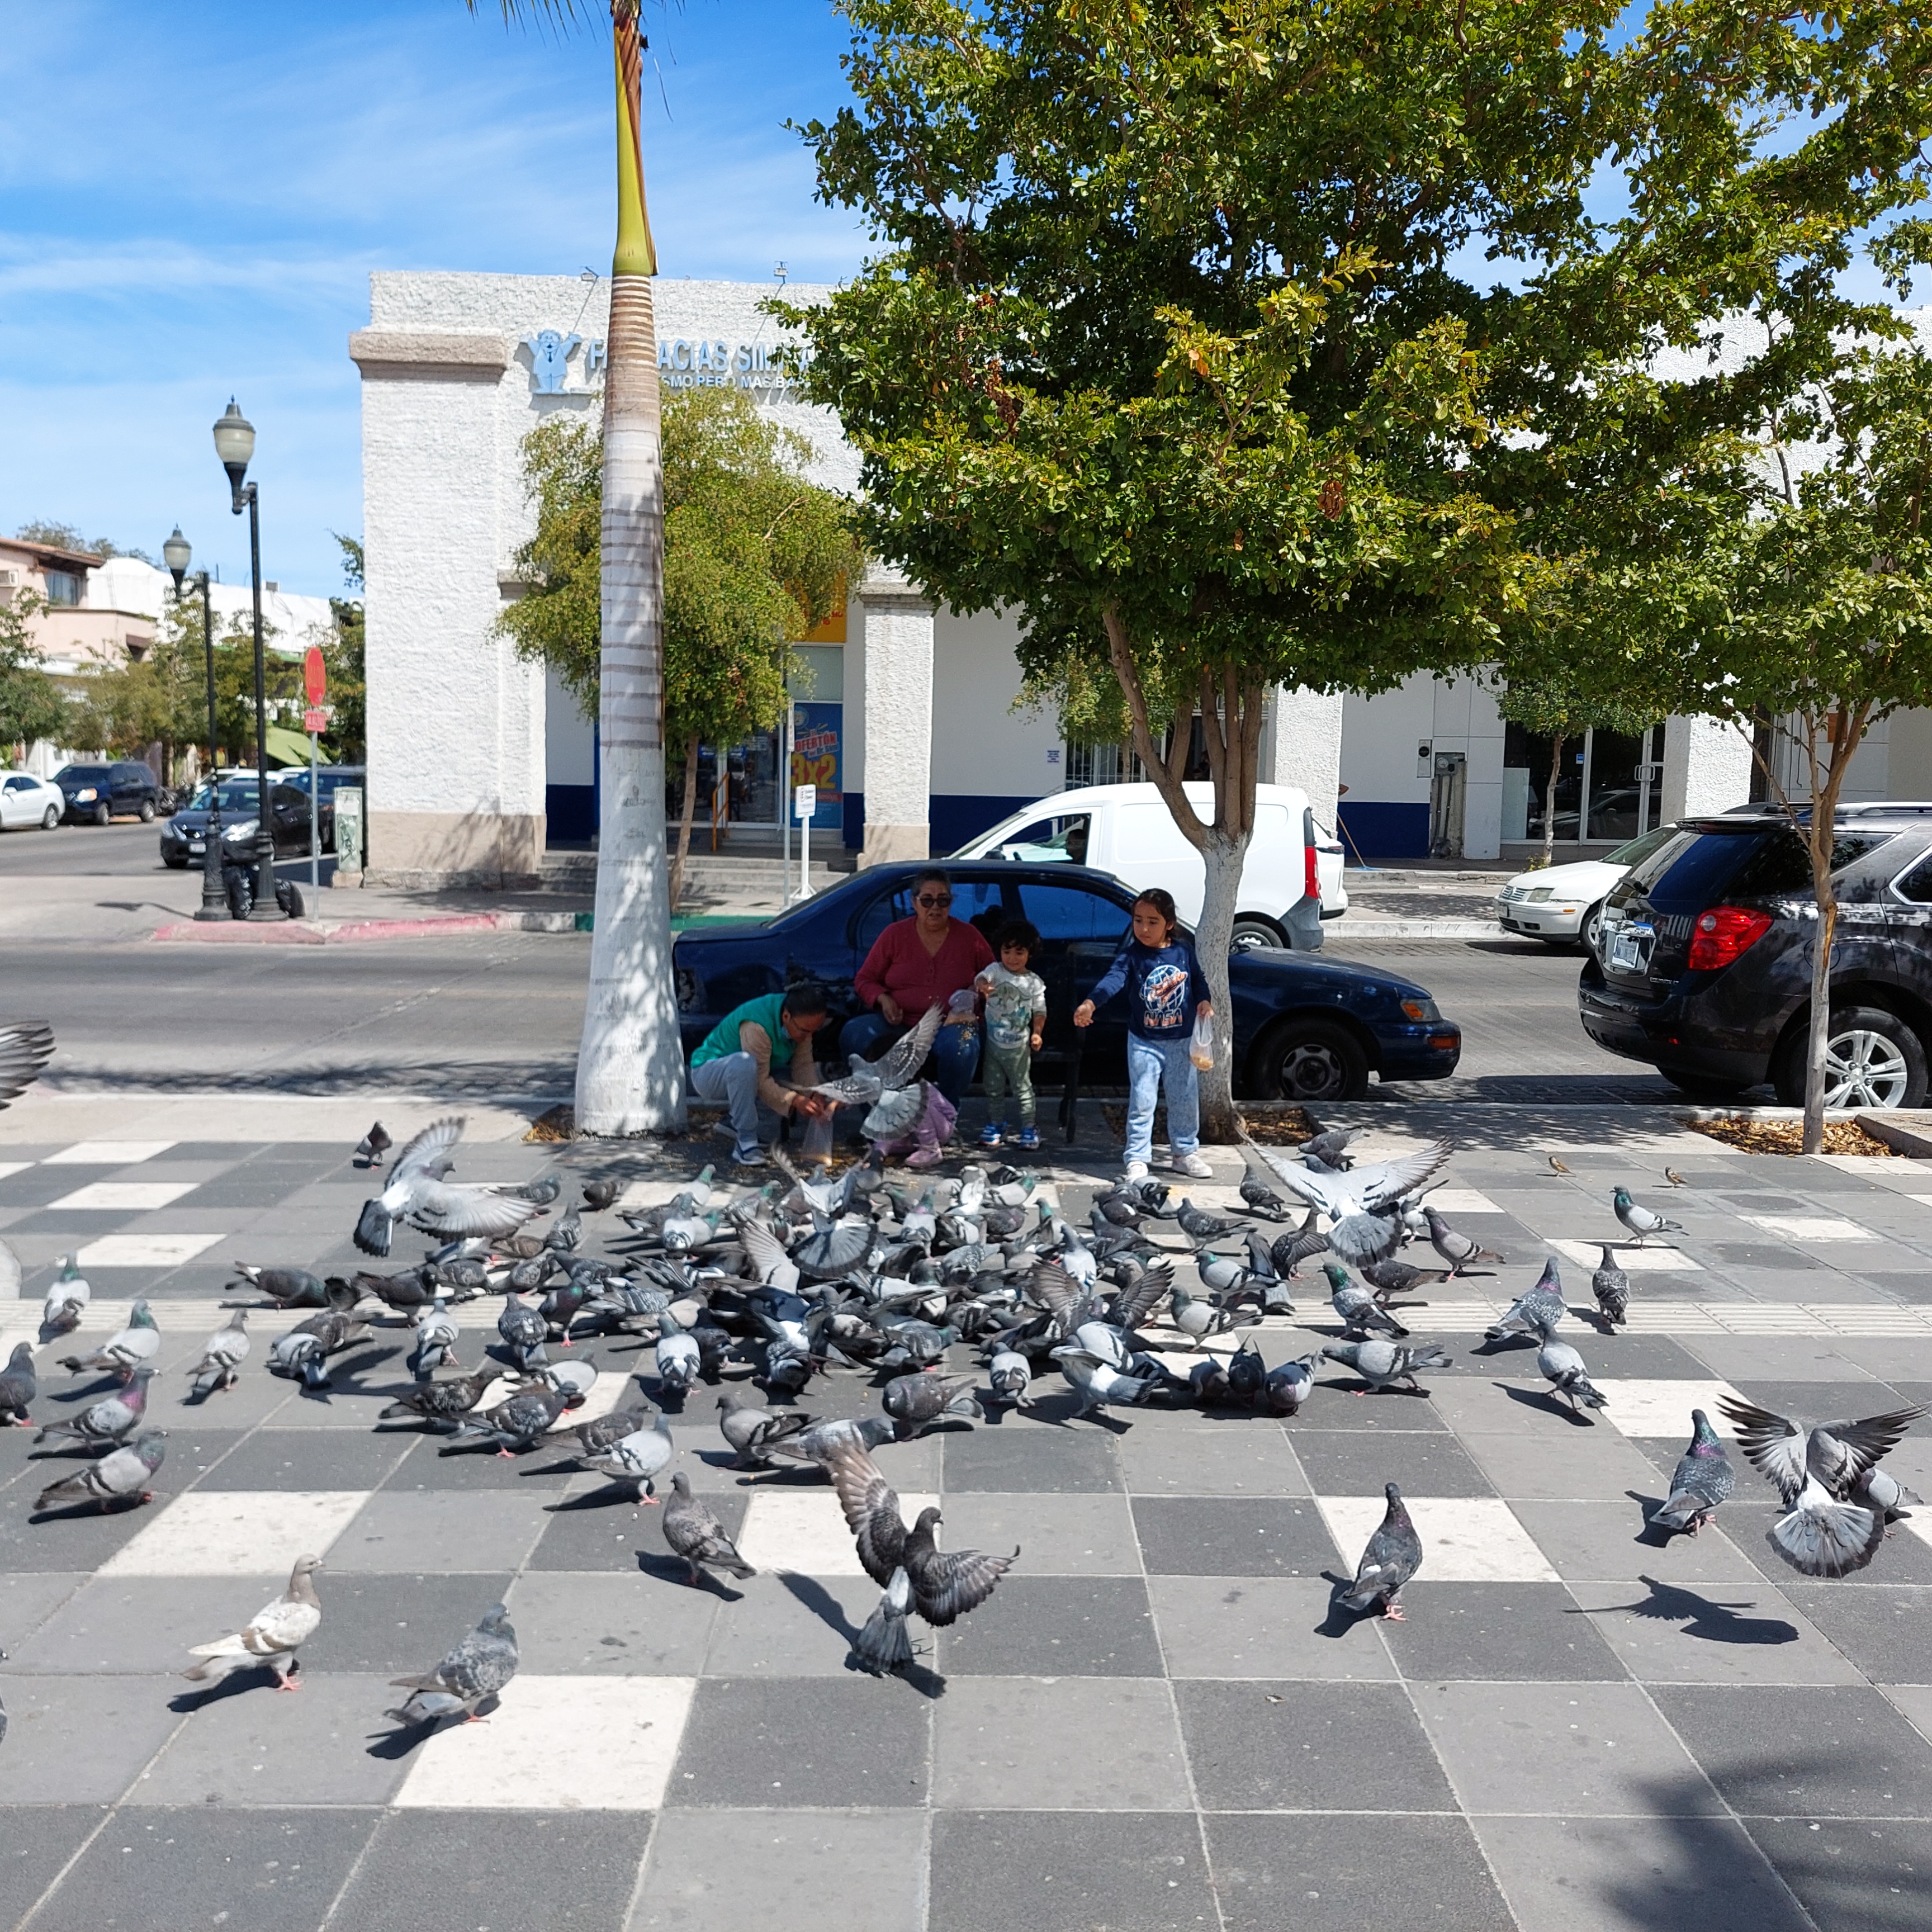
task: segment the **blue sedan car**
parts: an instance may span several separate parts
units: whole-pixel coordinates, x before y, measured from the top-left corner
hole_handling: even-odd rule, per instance
[[[1237,1095],[1262,1100],[1347,1100],[1364,1096],[1372,1072],[1384,1081],[1436,1079],[1452,1074],[1460,1056],[1460,1028],[1442,1018],[1426,990],[1392,974],[1298,952],[1257,949],[1230,954]],[[860,1011],[853,981],[873,943],[888,924],[910,916],[916,865],[871,867],[771,921],[688,930],[676,937],[674,958],[682,1034],[687,1054],[724,1016],[745,1000],[808,980],[824,986],[841,1019]],[[1023,919],[1038,929],[1043,944],[1032,964],[1048,986],[1048,1020],[1038,1076],[1044,1085],[1063,1076],[1074,1039],[1070,1015],[1100,979],[1131,922],[1132,893],[1108,874],[1060,864],[989,862],[948,864],[956,916],[974,924],[993,942],[1002,926]],[[1125,1083],[1125,1005],[1118,1000],[1101,1010],[1084,1040],[1083,1078],[1090,1083]]]

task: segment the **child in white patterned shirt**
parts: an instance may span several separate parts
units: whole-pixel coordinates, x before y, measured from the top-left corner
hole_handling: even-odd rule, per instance
[[[1046,1015],[1045,983],[1028,967],[1040,941],[1034,927],[1018,921],[1000,931],[998,944],[999,964],[984,969],[974,983],[985,1003],[985,1031],[982,1070],[989,1118],[979,1139],[982,1148],[998,1148],[1005,1137],[1005,1097],[1011,1091],[1019,1124],[1013,1144],[1024,1150],[1037,1150],[1040,1142],[1034,1125],[1036,1105],[1031,1076],[1031,1057],[1041,1049]]]

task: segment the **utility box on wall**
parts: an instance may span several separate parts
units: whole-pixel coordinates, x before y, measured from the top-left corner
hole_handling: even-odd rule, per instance
[[[361,788],[343,788],[334,794],[334,831],[336,866],[332,883],[338,886],[360,886],[364,867],[364,792]]]

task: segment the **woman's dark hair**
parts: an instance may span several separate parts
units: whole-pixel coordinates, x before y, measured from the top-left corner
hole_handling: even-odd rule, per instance
[[[1010,922],[1000,929],[994,945],[995,953],[1002,952],[1010,946],[1023,947],[1030,956],[1040,950],[1040,938],[1034,926],[1022,920]]]
[[[824,1015],[829,1011],[829,1002],[823,987],[814,982],[806,982],[785,988],[781,1010],[790,1012],[796,1018],[807,1019]]]
[[[920,871],[915,876],[912,884],[913,895],[916,897],[920,888],[929,883],[935,883],[951,891],[950,876],[942,868],[930,868]]]
[[[1180,926],[1176,903],[1171,892],[1162,887],[1144,889],[1136,894],[1134,903],[1137,906],[1144,904],[1152,906],[1162,916],[1171,930]]]

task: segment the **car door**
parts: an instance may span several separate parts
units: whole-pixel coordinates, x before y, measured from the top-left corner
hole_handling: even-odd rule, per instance
[[[308,802],[306,794],[291,786],[277,784],[270,787],[275,842],[277,850],[306,854],[308,836]]]
[[[32,780],[18,776],[12,776],[0,784],[0,830],[10,829],[29,823],[28,812],[32,802]]]
[[[1046,983],[1048,1019],[1042,1060],[1062,1064],[1076,1040],[1071,1014],[1100,980],[1132,924],[1131,906],[1124,892],[1102,885],[1030,873],[1018,881],[1020,915],[1039,931],[1042,944],[1032,968]],[[1124,1078],[1126,1006],[1118,998],[1099,1012],[1082,1041],[1084,1079]]]

